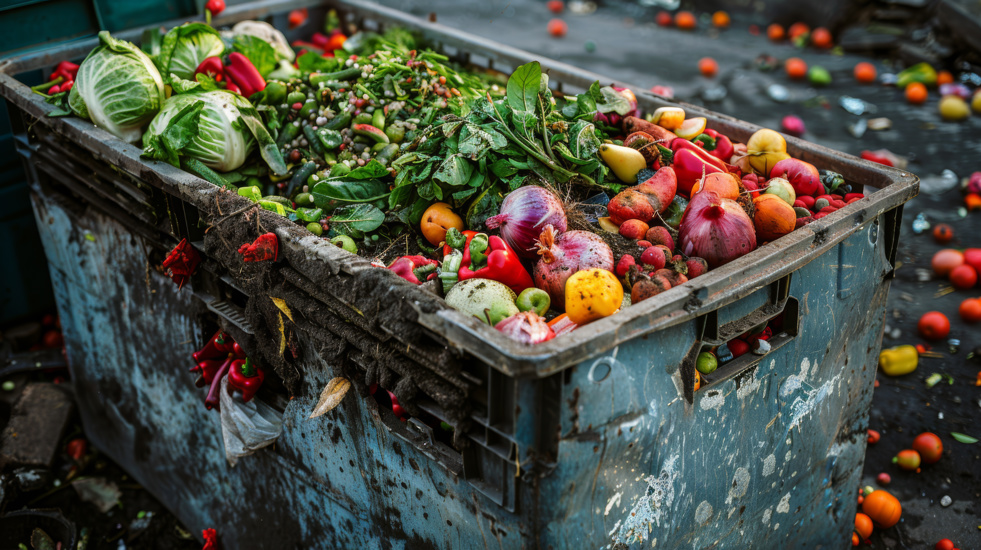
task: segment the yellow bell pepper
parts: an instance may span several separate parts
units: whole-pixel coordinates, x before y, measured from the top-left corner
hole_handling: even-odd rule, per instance
[[[915,347],[911,345],[903,345],[881,351],[879,359],[879,365],[883,372],[890,376],[901,376],[915,371],[918,365],[918,353]]]
[[[604,269],[594,268],[576,272],[566,282],[565,286],[566,312],[569,319],[578,325],[582,325],[595,320],[611,315],[620,309],[624,294],[622,285],[613,273]]]

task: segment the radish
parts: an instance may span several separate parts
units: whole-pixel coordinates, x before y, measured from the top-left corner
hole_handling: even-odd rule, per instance
[[[594,268],[600,268],[612,272],[614,268],[613,252],[602,238],[591,232],[574,230],[559,234],[552,225],[547,225],[538,242],[538,254],[542,256],[535,266],[533,278],[536,286],[549,293],[554,307],[561,311],[565,311],[565,284],[567,279],[579,270]]]

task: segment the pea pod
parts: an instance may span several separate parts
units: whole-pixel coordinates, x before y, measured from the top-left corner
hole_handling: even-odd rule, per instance
[[[314,204],[313,196],[309,193],[301,193],[296,196],[295,201],[297,205],[310,205]]]
[[[298,169],[289,183],[286,190],[286,196],[291,196],[296,188],[301,187],[306,182],[307,178],[315,172],[317,168],[317,164],[314,162],[308,162]]]
[[[312,73],[309,78],[310,85],[316,86],[323,82],[347,80],[359,77],[363,71],[359,68],[354,68],[350,68],[328,73]]]
[[[371,125],[381,130],[384,130],[386,125],[386,119],[383,109],[376,108],[372,114]]]

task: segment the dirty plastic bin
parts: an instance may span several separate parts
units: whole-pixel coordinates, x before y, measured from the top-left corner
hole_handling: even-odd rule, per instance
[[[0,89],[12,109],[58,303],[84,425],[93,442],[149,489],[195,533],[215,526],[226,548],[357,547],[437,548],[730,547],[842,547],[852,530],[877,355],[903,204],[917,192],[917,177],[791,138],[790,154],[842,174],[871,195],[716,270],[617,314],[535,347],[521,347],[477,320],[450,309],[442,300],[266,211],[214,224],[250,204],[167,164],[140,160],[140,151],[79,119],[44,117],[49,107],[9,75],[85,55],[92,41],[3,62]],[[189,369],[191,355],[219,325],[276,374],[257,397],[284,412],[284,432],[275,444],[229,467],[224,456],[218,415],[205,410]],[[459,60],[505,72],[531,59],[541,60],[555,89],[576,93],[600,76],[378,6],[331,2],[364,29],[396,24],[416,29]],[[702,345],[720,342],[779,315],[784,325],[766,356],[745,355],[723,366],[695,392],[693,359]],[[284,29],[287,11],[306,4],[317,26],[326,6],[315,2],[265,1],[231,7],[216,23],[262,17]],[[183,237],[205,258],[194,277],[181,292],[155,268]],[[268,230],[280,236],[280,262],[244,265],[234,248]],[[323,417],[307,419],[325,385],[339,375],[355,384],[339,406]],[[744,142],[758,127],[685,104],[712,126]],[[372,382],[393,391],[413,418],[402,423],[367,391]],[[278,312],[269,298],[284,298],[296,322],[285,322],[286,353],[279,356]],[[647,112],[671,102],[641,93],[638,102]],[[119,36],[137,40],[140,29]]]

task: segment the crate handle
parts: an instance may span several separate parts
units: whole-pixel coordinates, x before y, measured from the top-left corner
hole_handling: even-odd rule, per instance
[[[717,384],[737,376],[750,369],[779,348],[794,340],[799,332],[799,300],[789,295],[790,274],[770,284],[770,301],[741,318],[718,326],[718,310],[714,310],[695,319],[696,332],[698,336],[683,358],[679,369],[683,385],[683,393],[687,402],[692,403],[694,398],[695,366],[698,355],[704,347],[718,346],[753,328],[784,313],[784,325],[782,331],[769,340],[770,349],[766,354],[760,355],[749,353],[729,361],[709,377],[703,378],[701,388]]]

